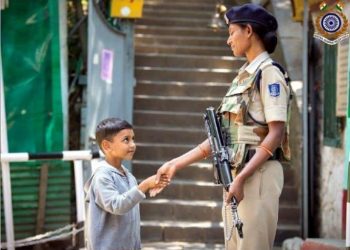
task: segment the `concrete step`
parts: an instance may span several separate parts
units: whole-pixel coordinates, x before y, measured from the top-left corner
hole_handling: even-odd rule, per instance
[[[142,250],[160,250],[158,249],[167,250],[209,250],[207,249],[214,250],[225,250],[225,248],[224,244],[212,244],[196,242],[188,243],[190,242],[182,242],[177,241],[173,242],[143,242],[142,245]],[[282,248],[278,246],[274,246],[272,250],[282,250]]]
[[[198,222],[194,221],[190,222],[174,221],[151,221],[141,220],[141,239],[147,239],[148,242],[153,241],[157,241],[170,242],[175,241],[194,242],[217,243],[223,243],[223,226],[219,223],[214,223],[210,221]]]
[[[274,246],[281,246],[284,240],[289,238],[296,237],[300,237],[301,235],[301,225],[295,225],[279,224],[277,230],[275,238]]]
[[[283,204],[282,200],[281,203],[279,210],[279,216],[278,223],[282,225],[283,224],[294,224],[299,225],[300,223],[301,209],[296,200],[295,203],[296,204]]]
[[[218,243],[223,244],[224,240],[223,223],[214,223],[210,221],[201,222],[165,221],[160,222],[158,221],[151,221],[141,220],[141,238],[145,239],[149,242],[155,241],[170,242],[176,241],[193,242]],[[277,231],[275,241],[275,245],[281,245],[284,239],[300,235],[300,226],[296,225],[279,225]]]
[[[171,35],[169,36],[176,34],[176,35],[181,37],[185,36],[192,37],[196,37],[200,36],[201,37],[205,36],[208,37],[223,37],[221,38],[227,39],[228,37],[228,33],[226,29],[214,30],[208,27],[199,27],[195,29],[194,30],[191,26],[189,27],[169,27],[150,25],[144,25],[138,24],[137,20],[136,22],[135,29],[135,34],[140,34],[163,35]]]
[[[162,221],[166,220],[193,221],[202,221],[209,220],[213,222],[222,222],[222,201],[200,200],[189,200],[191,201],[183,200],[159,199],[148,199],[143,201],[142,201],[140,210],[142,220],[157,220]],[[297,206],[291,206],[281,205],[279,209],[279,224],[287,224],[289,225],[298,224],[298,220],[300,215],[300,208]]]
[[[143,126],[152,126],[171,127],[173,126],[185,128],[199,128],[204,126],[203,117],[204,111],[196,113],[194,112],[178,112],[160,111],[144,110],[140,110],[134,109],[133,118],[133,124],[136,126],[142,125]]]
[[[158,249],[167,250],[206,250],[210,249],[211,250],[224,250],[225,248],[224,244],[212,244],[195,242],[189,243],[191,242],[181,242],[177,241],[173,242],[166,242],[160,241],[162,242],[144,242],[143,241],[141,250],[160,250]],[[275,250],[279,250],[281,249],[277,249]]]
[[[198,27],[209,27],[210,19],[204,18],[206,19],[200,18],[190,18],[192,17],[187,18],[181,17],[182,18],[176,17],[164,17],[152,16],[148,17],[146,16],[144,17],[138,21],[138,24],[143,25],[148,25],[153,26],[153,25],[157,26],[174,27],[185,27],[192,26],[194,30]]]
[[[217,47],[199,46],[184,46],[162,45],[151,45],[138,43],[135,48],[136,54],[143,53],[169,54],[192,55],[207,55],[212,56],[210,55],[217,56],[231,56],[232,52],[229,48],[225,48],[224,46]]]
[[[217,108],[222,100],[215,98],[203,98],[205,97],[199,98],[200,97],[195,98],[175,97],[177,96],[171,98],[166,96],[162,97],[158,96],[140,95],[134,95],[134,109],[139,110],[165,111],[188,112],[186,111],[197,112],[205,112],[206,108],[211,106]]]
[[[188,129],[172,127],[174,128],[166,127],[144,127],[134,126],[134,130],[137,137],[137,142],[158,143],[172,143],[176,142],[178,144],[191,144],[196,141],[200,142],[205,140],[207,137],[206,133],[204,129],[204,124],[202,129],[194,129],[186,128]]]
[[[222,189],[221,185],[215,184],[211,182],[201,182],[185,181],[181,180],[181,181],[174,180],[171,185],[160,194],[159,193],[158,198],[171,199],[196,200],[215,200],[220,201],[222,198]],[[295,204],[298,198],[296,193],[297,189],[294,187],[285,185],[282,192],[280,200],[281,204],[289,205],[291,204]]]
[[[158,1],[146,1],[144,5],[145,8],[150,9],[161,12],[167,12],[167,10],[178,10],[176,11],[191,10],[200,12],[202,11],[206,12],[215,11],[215,3],[211,3],[205,2],[203,3],[199,1],[162,1],[164,2]]]
[[[202,200],[221,201],[223,193],[221,185],[215,184],[211,182],[192,181],[178,180],[174,179],[176,180],[172,180],[171,184],[159,194],[157,196],[158,199],[167,199],[174,200],[172,199],[191,200]],[[294,205],[298,199],[297,188],[293,186],[284,185],[280,200],[280,205]]]
[[[203,161],[196,163],[177,172],[175,178],[179,180],[192,180],[204,182],[214,182],[213,168],[211,163],[211,159],[206,161]],[[149,161],[133,160],[133,173],[137,178],[142,180],[150,176],[155,174],[158,169],[165,161]]]
[[[137,141],[136,146],[137,144],[137,149],[135,154],[134,157],[135,160],[145,160],[164,161],[171,159],[180,155],[186,152],[196,146],[196,144],[191,145],[179,144],[167,144],[157,143],[159,144],[153,143],[138,143]],[[195,143],[197,142],[192,142]]]
[[[175,18],[173,17],[180,18],[187,18],[204,19],[209,20],[213,17],[214,11],[201,11],[199,12],[191,9],[187,10],[180,10],[182,11],[169,9],[170,10],[164,11],[154,10],[154,8],[149,8],[149,6],[145,5],[143,9],[143,17],[147,18],[148,17],[158,17],[165,18],[163,17]]]
[[[159,36],[140,34],[135,34],[134,38],[135,44],[140,43],[152,45],[167,45],[169,44],[174,45],[201,46],[212,46],[216,47],[223,46],[227,46],[226,41],[226,39],[218,37],[187,37],[173,36],[169,36],[157,35]]]
[[[140,66],[135,68],[135,76],[137,80],[165,81],[169,80],[174,81],[199,82],[211,82],[230,83],[237,73],[237,70],[227,69],[220,69],[198,68],[181,68],[159,67],[144,67]]]
[[[232,56],[214,56],[192,55],[186,55],[164,54],[155,54],[151,53],[147,54],[138,53],[135,58],[135,65],[138,66],[161,67],[187,68],[211,68],[230,69],[239,68],[244,64],[242,58],[236,58]]]
[[[229,88],[230,83],[216,83],[210,82],[204,83],[182,82],[178,82],[174,81],[170,82],[162,81],[139,81],[136,86],[134,94],[139,95],[152,95],[167,96],[202,97],[215,97],[219,98],[225,95]]]
[[[140,208],[141,216],[142,220],[153,220],[164,221],[168,220],[181,221],[204,221],[208,220],[210,221],[219,223],[222,219],[221,211],[222,203],[221,201],[199,200],[193,200],[189,201],[183,200],[156,199],[147,199],[142,202]]]
[[[213,172],[214,170],[212,164],[212,160],[213,159],[209,158],[205,161],[200,161],[202,162],[192,164],[192,165],[181,170],[176,173],[176,180],[185,180],[189,181],[190,180],[197,181],[214,182]],[[158,169],[165,161],[143,160],[133,160],[133,173],[140,179],[144,179],[156,173]],[[284,167],[284,185],[291,186],[295,186],[295,170],[290,167]]]
[[[202,3],[215,5],[218,2],[214,0],[191,0],[192,3]],[[159,4],[165,3],[169,3],[169,0],[146,0],[145,3],[146,4],[150,2],[154,2],[153,3],[157,2]],[[188,1],[182,0],[177,0],[176,2],[184,4],[189,2]]]

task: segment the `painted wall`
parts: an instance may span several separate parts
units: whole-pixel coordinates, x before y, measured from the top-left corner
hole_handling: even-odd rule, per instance
[[[341,230],[342,192],[343,186],[344,164],[344,148],[335,148],[323,146],[321,150],[322,151],[321,172],[320,180],[321,184],[320,188],[321,218],[321,228],[320,232],[322,238],[341,238]]]

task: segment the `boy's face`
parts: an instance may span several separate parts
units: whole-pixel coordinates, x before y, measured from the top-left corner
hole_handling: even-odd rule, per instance
[[[126,160],[130,160],[132,159],[136,149],[136,145],[134,139],[135,135],[133,129],[124,129],[120,131],[113,137],[112,141],[104,140],[103,143],[104,153],[110,157],[115,159]]]

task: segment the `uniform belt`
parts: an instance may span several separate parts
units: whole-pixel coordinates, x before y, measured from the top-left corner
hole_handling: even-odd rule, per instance
[[[281,148],[277,148],[274,153],[270,158],[267,159],[270,160],[279,160],[279,161],[283,159],[283,153]],[[249,149],[247,152],[245,159],[245,163],[247,163],[252,157],[253,159],[254,154],[256,153],[256,149]]]

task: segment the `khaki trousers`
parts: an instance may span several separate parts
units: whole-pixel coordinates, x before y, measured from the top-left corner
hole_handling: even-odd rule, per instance
[[[284,179],[282,165],[277,161],[268,161],[263,164],[263,166],[256,170],[254,174],[247,179],[244,185],[244,199],[238,204],[238,213],[240,218],[243,223],[243,239],[240,239],[238,234],[236,228],[233,228],[232,238],[228,241],[226,239],[226,235],[230,234],[232,226],[232,221],[231,206],[225,206],[225,199],[224,201],[222,211],[225,233],[225,246],[226,250],[268,250],[272,249],[277,227],[279,203],[279,198],[282,191]],[[227,192],[224,189],[224,198]]]

